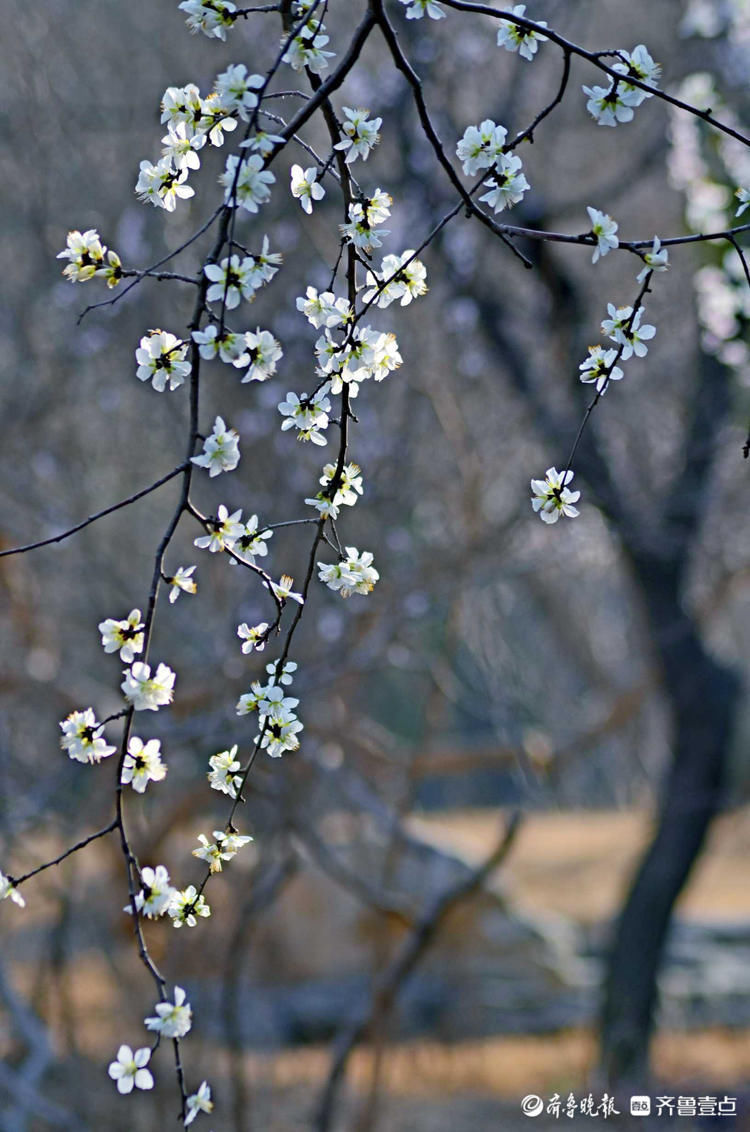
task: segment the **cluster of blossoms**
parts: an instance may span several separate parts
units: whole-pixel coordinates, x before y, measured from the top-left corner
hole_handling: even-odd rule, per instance
[[[272,757],[278,757],[289,751],[296,751],[299,747],[298,733],[304,729],[294,710],[300,701],[296,698],[285,695],[284,689],[293,683],[293,675],[297,667],[296,663],[287,660],[278,674],[278,665],[273,662],[266,665],[266,671],[271,678],[265,685],[258,681],[252,682],[250,692],[243,694],[237,704],[237,715],[244,716],[257,711],[259,715],[259,732],[254,741]]]
[[[652,96],[651,92],[633,84],[632,79],[651,87],[657,87],[662,68],[652,58],[645,45],[639,44],[630,52],[621,49],[615,53],[618,58],[611,69],[616,73],[609,86],[583,86],[583,91],[588,97],[586,108],[598,125],[614,127],[619,123],[632,120],[635,109]]]
[[[648,351],[647,343],[655,336],[656,330],[653,325],[642,323],[645,308],[639,299],[636,305],[618,308],[612,303],[608,304],[608,317],[602,321],[601,330],[614,345],[606,349],[600,344],[588,347],[588,357],[579,365],[580,382],[595,385],[598,398],[605,393],[610,383],[621,380],[625,374],[616,362],[626,361],[633,356],[644,357]],[[531,479],[532,507],[546,524],[554,523],[562,516],[575,517],[580,513],[574,505],[580,497],[580,491],[571,492],[567,485],[573,477],[573,471],[567,468],[563,475],[553,467],[547,470],[545,480]],[[615,233],[617,225],[611,218],[589,207],[593,234],[597,241],[593,262],[619,243]],[[651,273],[669,270],[668,253],[656,235],[651,250],[643,254],[644,267],[636,278],[646,284]]]
[[[154,328],[141,338],[139,346],[135,353],[137,364],[136,376],[142,381],[151,381],[153,388],[158,392],[163,392],[168,385],[171,392],[180,387],[191,372],[191,364],[186,359],[188,344],[170,333]]]
[[[482,184],[490,190],[480,197],[480,201],[486,201],[496,213],[520,202],[530,186],[523,172],[521,160],[517,155],[503,152],[508,130],[487,118],[477,126],[469,126],[457,145],[456,153],[463,165],[465,175],[475,175],[485,169],[493,169],[493,177]]]
[[[319,577],[332,591],[339,592],[344,599],[354,594],[369,594],[379,579],[379,572],[372,566],[373,554],[367,551],[360,553],[356,547],[345,547],[345,554],[338,563],[330,564],[318,563]]]
[[[82,233],[77,230],[68,232],[66,248],[57,255],[58,259],[65,258],[69,261],[62,274],[71,282],[85,282],[97,275],[105,279],[109,288],[116,287],[122,277],[122,268],[120,259],[116,252],[107,249],[102,243],[96,230],[90,229]]]
[[[361,157],[363,161],[367,160],[372,149],[379,143],[380,137],[379,130],[383,120],[379,117],[371,120],[369,116],[369,110],[344,107],[342,109],[345,119],[342,125],[342,131],[346,138],[334,145],[334,150],[344,151],[346,164],[351,164]]]
[[[235,64],[217,76],[212,92],[204,98],[195,84],[166,88],[161,103],[161,122],[166,125],[167,133],[162,139],[162,157],[155,163],[143,159],[135,189],[140,199],[170,212],[175,210],[178,200],[191,198],[195,191],[187,182],[190,172],[201,168],[199,153],[207,143],[215,147],[223,146],[225,135],[237,129],[237,118],[247,121],[250,114],[258,105],[258,91],[266,85],[262,75],[248,74],[245,65]],[[238,157],[228,160],[222,180],[230,194],[236,191],[238,201],[240,196],[238,177],[243,180],[243,206],[257,212],[257,205],[268,199],[274,176],[263,168],[265,159],[259,153],[243,159],[239,176],[237,170]],[[226,30],[221,18],[231,6],[196,5],[194,30],[211,28],[213,32]]]

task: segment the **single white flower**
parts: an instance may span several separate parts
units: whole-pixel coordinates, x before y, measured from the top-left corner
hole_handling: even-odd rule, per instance
[[[117,1082],[118,1093],[129,1094],[135,1088],[146,1090],[153,1088],[154,1082],[151,1072],[146,1068],[151,1056],[151,1050],[146,1047],[137,1049],[134,1053],[130,1046],[122,1044],[119,1048],[117,1055],[117,1060],[109,1064],[108,1071],[110,1078]]]
[[[311,214],[313,209],[313,201],[322,199],[325,195],[324,187],[317,181],[317,171],[314,166],[303,170],[300,165],[294,164],[291,168],[291,191],[293,196],[300,201],[300,205],[306,213]]]
[[[211,1113],[213,1109],[213,1103],[211,1099],[211,1090],[206,1081],[203,1081],[197,1093],[188,1096],[186,1104],[187,1110],[184,1122],[185,1127],[191,1124],[199,1112]]]
[[[253,514],[242,527],[241,531],[234,540],[233,549],[253,564],[256,557],[265,557],[268,553],[267,541],[271,539],[274,532],[268,529],[259,530],[259,520],[257,514]]]
[[[650,271],[661,272],[668,270],[669,264],[668,249],[661,247],[659,237],[655,235],[651,251],[644,254],[643,258],[645,265],[636,277],[638,282],[642,282]]]
[[[250,117],[250,112],[258,106],[258,96],[255,92],[264,86],[265,80],[260,74],[248,74],[245,64],[230,65],[230,66],[216,77],[215,89],[223,106],[227,108],[230,113],[237,113],[243,121],[248,121]]]
[[[615,127],[618,122],[626,122],[632,120],[634,113],[632,105],[625,102],[618,85],[616,89],[614,86],[607,88],[599,86],[588,87],[584,85],[582,89],[588,96],[587,109],[599,126],[606,126]]]
[[[190,31],[194,34],[200,31],[208,37],[226,40],[226,30],[232,27],[236,18],[236,5],[227,0],[182,0],[177,7],[186,13],[186,23]]]
[[[164,392],[168,382],[170,391],[181,386],[191,371],[191,363],[185,360],[188,343],[169,333],[156,328],[140,339],[139,348],[134,352],[138,363],[136,375],[140,381],[151,381],[154,389],[159,392]]]
[[[225,303],[226,308],[231,310],[238,306],[242,298],[252,302],[255,296],[256,285],[252,272],[256,262],[250,257],[246,257],[241,260],[237,254],[223,259],[220,264],[207,264],[204,268],[204,273],[210,282],[206,297],[208,302],[216,301]]]
[[[373,147],[378,144],[380,137],[379,130],[382,123],[382,118],[369,119],[369,110],[342,107],[345,119],[342,125],[342,132],[346,135],[344,139],[335,145],[334,149],[346,152],[345,162],[350,165],[360,157],[366,161]]]
[[[180,986],[175,986],[174,997],[174,1003],[168,1002],[160,1002],[155,1005],[156,1017],[151,1017],[144,1020],[146,1027],[152,1031],[156,1031],[166,1038],[182,1038],[190,1031],[192,1023],[192,1011],[189,1003],[185,1001],[185,991]]]
[[[406,6],[406,18],[410,20],[422,19],[425,15],[434,20],[445,18],[445,13],[435,0],[400,0],[401,3]]]
[[[25,900],[9,877],[5,875],[0,870],[0,901],[8,898],[19,907],[25,907]]]
[[[200,456],[191,457],[191,461],[198,466],[206,468],[211,479],[222,473],[234,470],[238,465],[240,458],[238,433],[233,429],[227,427],[223,418],[216,416],[212,433],[204,440],[204,449]]]
[[[492,179],[482,183],[491,190],[478,199],[487,202],[496,213],[520,202],[530,186],[525,176],[521,171],[522,167],[521,159],[515,154],[506,155],[501,153],[496,162]]]
[[[178,199],[188,199],[194,195],[194,189],[185,183],[187,179],[189,170],[186,165],[178,169],[173,164],[171,156],[165,156],[155,164],[145,160],[141,161],[139,174],[135,189],[139,199],[171,212],[175,210]]]
[[[107,743],[98,733],[102,725],[98,724],[94,712],[90,707],[82,711],[74,711],[59,725],[63,733],[60,742],[61,746],[68,754],[71,759],[85,763],[96,763],[115,752],[116,747]]]
[[[608,215],[587,205],[587,211],[592,225],[591,230],[597,242],[592,258],[592,263],[596,263],[600,258],[607,254],[610,249],[616,249],[619,245],[619,240],[615,234],[619,225]]]
[[[257,329],[255,333],[246,332],[243,339],[245,347],[244,360],[233,363],[238,367],[249,363],[249,368],[242,378],[242,383],[253,381],[264,381],[275,374],[278,362],[284,354],[280,344],[269,331]]]
[[[218,179],[225,189],[225,204],[236,205],[252,213],[257,213],[260,206],[270,199],[270,185],[275,184],[275,175],[266,168],[263,156],[259,152],[248,156],[228,155],[224,172]],[[241,163],[237,172],[238,161]]]
[[[649,324],[640,325],[645,308],[641,307],[633,314],[633,307],[615,308],[613,304],[608,304],[608,311],[610,318],[602,321],[602,332],[607,334],[617,345],[622,347],[621,354],[622,361],[626,361],[634,354],[639,357],[645,356],[649,349],[644,343],[655,336],[656,330],[654,326]]]
[[[194,545],[199,548],[207,549],[212,553],[220,552],[227,548],[231,549],[236,539],[242,535],[243,529],[241,522],[241,509],[230,515],[226,506],[222,504],[218,509],[217,517],[208,521],[209,533],[194,539]]]
[[[182,592],[192,594],[197,593],[197,585],[192,576],[197,566],[193,565],[189,567],[179,567],[175,575],[165,578],[167,584],[171,587],[169,593],[169,602],[173,604]]]
[[[136,792],[144,793],[150,781],[161,781],[166,777],[167,767],[161,760],[160,739],[151,739],[144,744],[142,740],[136,736],[132,736],[129,740],[127,752],[123,761],[121,780],[122,784],[130,784]]]
[[[502,19],[498,23],[497,44],[512,52],[518,51],[522,58],[531,61],[536,53],[540,42],[546,42],[548,38],[536,29],[527,29],[510,20]],[[515,16],[524,17],[526,6],[522,4],[513,6],[510,13]],[[534,21],[538,28],[547,27],[547,23],[543,21]]]
[[[270,588],[278,600],[283,604],[288,600],[292,600],[301,605],[304,604],[304,599],[301,594],[292,591],[293,581],[293,577],[286,575],[282,575],[278,583],[270,582]],[[269,589],[269,583],[264,581],[263,585]]]
[[[750,205],[750,189],[740,187],[735,191],[735,195],[739,201],[741,206],[736,212],[736,216],[739,217]]]
[[[243,642],[241,647],[243,654],[248,654],[254,651],[258,652],[263,651],[267,642],[266,634],[269,628],[269,623],[263,622],[250,627],[245,623],[240,624],[237,629],[237,635]]]
[[[157,918],[167,913],[178,892],[170,883],[169,874],[165,866],[159,865],[154,868],[146,866],[140,870],[140,877],[142,888],[135,896],[136,911],[150,918]],[[129,903],[123,910],[132,915],[132,908]]]
[[[175,674],[166,664],[160,663],[152,678],[150,665],[140,662],[135,662],[130,669],[124,671],[124,680],[121,685],[122,691],[135,710],[155,710],[172,702]]]
[[[141,620],[141,610],[133,609],[125,620],[116,620],[109,618],[99,624],[98,628],[102,638],[102,645],[106,653],[119,652],[120,658],[127,663],[131,663],[135,655],[143,650],[145,625]]]

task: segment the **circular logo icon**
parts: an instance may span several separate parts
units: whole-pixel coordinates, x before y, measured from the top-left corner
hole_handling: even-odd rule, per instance
[[[544,1106],[542,1098],[535,1094],[531,1094],[524,1097],[521,1103],[522,1112],[527,1116],[532,1117],[536,1117],[542,1113]]]

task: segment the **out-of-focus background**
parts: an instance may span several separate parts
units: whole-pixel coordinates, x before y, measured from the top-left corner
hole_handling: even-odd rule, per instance
[[[598,1042],[605,1010],[605,1061],[642,1082],[643,1032],[622,1061],[619,1025],[644,989],[680,879],[697,858],[668,927],[650,1058],[652,1093],[738,1097],[739,1125],[750,1113],[750,829],[747,701],[750,545],[742,448],[748,421],[747,290],[731,248],[698,244],[675,249],[646,306],[657,338],[596,410],[575,465],[582,516],[548,529],[530,512],[528,479],[563,463],[589,395],[577,376],[609,301],[626,306],[636,294],[636,260],[612,254],[592,269],[585,247],[522,244],[536,268],[528,273],[484,228],[459,216],[424,255],[431,292],[409,309],[378,312],[376,326],[397,331],[405,365],[385,383],[362,388],[350,451],[364,472],[366,494],[342,526],[346,544],[374,550],[382,580],[367,600],[315,588],[293,649],[305,737],[299,754],[255,766],[239,826],[256,839],[207,890],[214,916],[190,930],[147,924],[148,942],[170,981],[187,987],[196,1023],[183,1048],[193,1088],[206,1076],[215,1091],[215,1132],[313,1129],[336,1048],[354,1047],[336,1092],[331,1128],[431,1132],[523,1126],[522,1096],[601,1096]],[[145,267],[183,242],[216,207],[224,154],[205,153],[195,198],[169,216],[135,200],[138,161],[160,153],[159,101],[166,86],[195,81],[205,94],[229,62],[264,72],[278,47],[276,15],[237,27],[226,44],[188,35],[176,3],[40,0],[7,24],[0,48],[3,75],[0,354],[2,417],[0,544],[5,548],[56,533],[168,472],[182,457],[186,391],[160,396],[135,380],[134,347],[150,326],[183,333],[193,298],[187,287],[147,282],[114,307],[75,319],[104,288],[66,284],[55,259],[69,228],[96,228],[128,266]],[[100,718],[119,708],[120,663],[100,650],[97,622],[145,604],[155,546],[179,489],[173,485],[62,543],[1,563],[0,868],[18,876],[110,819],[112,766],[80,767],[59,751],[59,719],[91,703]],[[24,888],[28,908],[0,908],[0,1127],[6,1132],[67,1128],[141,1132],[175,1118],[169,1049],[160,1054],[154,1093],[121,1100],[105,1072],[120,1042],[141,1045],[154,991],[132,947],[122,860],[104,839]],[[745,152],[653,99],[615,131],[595,126],[579,87],[599,81],[592,67],[574,61],[569,97],[522,154],[532,190],[508,218],[521,225],[585,232],[587,204],[613,214],[625,239],[723,228],[732,221],[732,188],[750,182]],[[233,707],[263,666],[239,653],[236,624],[258,622],[268,607],[254,579],[190,545],[197,531],[183,525],[169,565],[198,563],[199,594],[159,610],[152,654],[178,671],[176,704],[147,721],[170,767],[166,781],[127,803],[141,864],[165,864],[181,887],[201,876],[194,838],[224,824],[225,809],[205,781],[207,757],[255,734]],[[325,286],[336,251],[336,189],[307,219],[287,191],[289,165],[303,150],[277,160],[273,201],[243,227],[252,247],[265,232],[286,265],[244,320],[280,338],[286,353],[274,380],[250,386],[216,362],[204,382],[203,420],[220,413],[242,433],[238,472],[197,486],[205,512],[221,502],[270,522],[301,516],[328,454],[279,432],[278,400],[313,387],[312,330],[294,307],[306,285]],[[647,43],[669,89],[738,123],[747,107],[748,13],[742,2],[536,1],[527,13],[593,50]],[[545,105],[560,78],[560,53],[544,44],[533,66],[495,47],[494,24],[478,16],[407,22],[392,3],[402,42],[419,73],[449,155],[466,127],[488,116],[516,133]],[[376,37],[335,102],[383,116],[382,144],[358,174],[395,197],[386,252],[414,246],[451,204],[451,190],[420,133],[407,90]],[[441,895],[464,889],[519,811],[515,841],[481,890],[456,899],[395,996],[380,992]],[[309,537],[293,527],[274,535],[269,560],[273,574],[302,574]],[[331,48],[341,51],[363,5],[330,4]],[[607,956],[622,907],[621,952],[602,1008]],[[324,153],[327,141],[314,125],[305,136]],[[179,263],[194,272],[202,243]]]

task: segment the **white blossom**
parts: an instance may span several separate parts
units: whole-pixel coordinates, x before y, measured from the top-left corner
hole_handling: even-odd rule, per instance
[[[330,329],[343,324],[350,320],[352,316],[351,306],[345,297],[337,297],[331,292],[323,292],[319,294],[313,286],[307,286],[305,297],[297,297],[296,302],[297,309],[301,311],[315,329],[326,328]]]
[[[185,360],[188,344],[168,332],[156,328],[140,339],[139,347],[135,353],[138,364],[136,375],[140,381],[151,381],[154,389],[159,392],[164,392],[168,382],[170,391],[181,386],[191,371],[191,363]]]
[[[600,258],[607,254],[610,249],[616,249],[619,245],[619,240],[615,234],[619,225],[608,215],[587,205],[587,210],[591,223],[591,231],[597,241],[592,258],[592,263],[596,263]]]
[[[520,202],[530,186],[525,176],[521,171],[522,167],[521,159],[515,154],[506,155],[501,153],[496,162],[493,177],[487,181],[483,182],[483,187],[488,187],[490,191],[481,196],[479,200],[488,203],[496,213]]]
[[[535,29],[526,29],[510,20],[502,19],[498,23],[497,44],[512,52],[518,51],[521,57],[531,61],[537,51],[539,42],[547,42],[547,37]],[[510,13],[515,16],[524,17],[526,6],[522,4],[513,6]],[[543,21],[533,21],[539,27],[547,27],[547,23]]]
[[[253,514],[241,528],[240,532],[235,538],[233,544],[233,550],[254,564],[256,557],[265,557],[268,552],[267,540],[272,539],[273,531],[269,529],[259,530],[259,520],[257,514]]]
[[[235,758],[238,748],[236,744],[229,750],[221,752],[209,758],[209,765],[210,769],[207,776],[211,788],[228,795],[235,800],[242,782],[241,776],[237,773],[240,769],[240,762]]]
[[[298,440],[309,441],[322,447],[328,442],[322,432],[329,426],[329,414],[332,407],[327,395],[330,389],[330,383],[326,382],[310,400],[304,393],[300,396],[293,392],[288,393],[286,399],[277,406],[278,410],[285,418],[281,426],[283,432],[293,427],[298,430]]]
[[[19,907],[25,907],[25,900],[9,877],[5,875],[0,870],[0,900],[9,899]]]
[[[234,470],[238,465],[240,458],[238,433],[233,429],[227,427],[223,419],[217,415],[215,419],[212,433],[205,439],[203,452],[198,456],[191,457],[191,461],[198,466],[206,468],[211,479],[222,473]]]
[[[737,217],[741,216],[744,211],[750,206],[750,189],[740,187],[735,191],[735,195],[740,203],[740,207],[736,212]]]
[[[167,134],[161,139],[164,146],[163,156],[170,159],[177,170],[197,170],[201,164],[198,152],[205,144],[206,139],[205,134],[195,132],[182,120],[175,125],[170,124]]]
[[[191,33],[203,32],[206,36],[226,40],[226,30],[232,27],[235,20],[236,5],[228,0],[181,0],[178,7],[187,14],[186,23]]]
[[[150,1059],[151,1051],[148,1047],[139,1048],[134,1053],[131,1047],[123,1044],[119,1047],[116,1060],[111,1063],[108,1068],[108,1074],[117,1084],[118,1092],[123,1095],[131,1093],[134,1087],[144,1090],[153,1089],[154,1081],[151,1073],[146,1067]]]
[[[213,1103],[211,1099],[211,1088],[204,1080],[196,1093],[188,1096],[186,1103],[187,1110],[184,1122],[185,1127],[191,1124],[199,1112],[211,1113],[213,1109]]]
[[[607,308],[610,318],[602,321],[602,332],[608,335],[617,345],[622,347],[621,354],[622,361],[626,361],[634,354],[639,357],[645,356],[649,350],[645,342],[653,338],[656,332],[655,327],[649,324],[641,326],[641,319],[645,311],[645,307],[639,307],[634,315],[632,307],[616,308],[610,303]]]
[[[121,779],[121,783],[125,785],[130,784],[137,793],[144,793],[150,781],[161,781],[166,777],[167,767],[161,760],[160,740],[152,739],[144,743],[138,736],[133,736],[129,739],[127,751],[124,758]]]
[[[106,653],[111,653],[119,651],[120,659],[127,663],[131,663],[135,655],[143,650],[145,625],[141,620],[141,610],[133,609],[125,620],[107,619],[97,625],[102,639],[102,645]]]
[[[198,893],[194,885],[190,885],[184,890],[177,892],[168,910],[168,914],[172,918],[173,926],[178,929],[184,924],[190,927],[196,926],[198,917],[205,918],[211,916],[211,910],[203,895]]]
[[[265,168],[264,158],[260,154],[256,153],[249,156],[228,155],[224,172],[218,180],[225,188],[225,204],[236,205],[252,213],[257,213],[260,206],[270,199],[270,185],[276,182],[274,174]],[[237,162],[242,163],[237,174]]]
[[[570,491],[566,485],[572,480],[574,473],[569,469],[563,474],[553,467],[547,470],[545,480],[531,480],[532,498],[532,507],[544,522],[550,524],[557,522],[561,515],[568,517],[576,517],[579,513],[574,505],[580,497],[580,491]]]
[[[72,282],[84,282],[94,277],[103,265],[106,248],[102,244],[96,229],[91,229],[82,233],[78,230],[70,231],[67,236],[67,247],[57,255],[56,257],[70,260],[63,270],[63,275]]]
[[[294,580],[293,577],[284,574],[280,578],[278,583],[271,582],[270,584],[264,581],[264,587],[270,588],[277,600],[283,604],[288,600],[292,600],[301,605],[304,604],[304,599],[300,593],[293,592],[292,588]]]
[[[313,209],[313,202],[322,199],[325,195],[325,189],[317,180],[317,171],[315,167],[309,167],[303,170],[300,165],[294,164],[291,168],[291,192],[293,197],[299,200],[301,207],[306,213],[311,214]]]
[[[63,733],[60,743],[71,759],[85,763],[98,763],[101,759],[115,753],[116,747],[107,743],[105,739],[97,733],[103,725],[98,724],[94,712],[90,707],[82,711],[74,711],[59,725]]]
[[[316,20],[311,20],[292,41],[282,57],[282,61],[289,64],[293,70],[300,72],[307,70],[314,74],[318,75],[328,68],[328,59],[333,58],[335,53],[323,50],[330,38],[323,31],[324,24]]]
[[[220,552],[227,548],[232,548],[236,539],[242,535],[243,529],[241,522],[241,510],[238,510],[230,515],[224,504],[219,505],[216,519],[209,520],[209,533],[194,539],[194,545],[199,548],[207,549],[212,553]]]
[[[228,109],[230,113],[237,113],[243,121],[248,121],[250,117],[250,112],[258,106],[258,96],[255,92],[264,86],[265,79],[260,74],[248,74],[246,66],[242,63],[230,66],[216,77],[215,90],[223,106]]]
[[[472,176],[481,170],[491,168],[502,155],[507,135],[507,129],[486,118],[479,126],[469,126],[458,143],[456,151],[458,158],[462,161],[464,174]]]
[[[393,301],[400,300],[400,306],[408,305],[415,298],[427,293],[426,276],[426,269],[420,260],[416,259],[414,250],[408,249],[400,255],[386,255],[381,264],[380,272],[366,272],[366,285],[369,289],[361,296],[365,305],[375,300],[378,307],[385,308]]]
[[[609,381],[616,381],[623,378],[623,370],[614,365],[618,352],[614,349],[604,351],[600,345],[588,347],[589,356],[579,366],[581,382],[586,383],[596,382],[597,392],[604,392]]]
[[[189,1003],[185,1001],[186,996],[183,988],[175,985],[174,994],[174,1003],[168,1002],[160,1002],[155,1005],[156,1016],[147,1018],[144,1021],[147,1028],[158,1032],[165,1038],[182,1038],[190,1031],[192,1023],[192,1011]]]
[[[344,107],[342,109],[345,119],[342,125],[342,132],[347,136],[335,145],[334,149],[346,152],[345,162],[350,165],[360,157],[366,162],[372,149],[380,140],[379,130],[382,123],[381,117],[369,120],[369,110]]]
[[[124,680],[121,685],[122,691],[135,710],[155,710],[172,702],[175,677],[175,673],[164,663],[159,664],[152,678],[150,665],[140,662],[135,662],[130,669],[124,671]]]
[[[599,86],[588,87],[584,85],[581,89],[589,96],[586,107],[599,126],[606,126],[615,127],[618,122],[626,122],[632,120],[634,113],[632,105],[625,102],[619,88],[611,87],[607,88]]]
[[[253,841],[251,836],[217,830],[213,831],[214,843],[209,842],[208,838],[203,834],[198,835],[200,847],[192,851],[192,855],[208,864],[210,874],[222,871],[223,864],[232,860],[243,846]]]
[[[256,328],[256,333],[246,332],[244,338],[245,353],[242,360],[234,363],[237,367],[250,363],[249,368],[241,379],[242,383],[253,381],[264,381],[276,373],[277,363],[284,354],[280,344],[269,331]]]
[[[178,169],[174,166],[170,156],[165,156],[155,164],[145,160],[141,161],[139,174],[135,189],[139,199],[171,212],[175,210],[178,199],[188,199],[194,195],[194,189],[185,183],[189,172],[187,166]]]
[[[224,302],[227,309],[235,309],[243,298],[251,302],[254,298],[257,287],[253,273],[255,262],[252,257],[245,257],[241,260],[237,254],[221,260],[220,264],[211,263],[204,266],[204,273],[210,282],[206,297],[208,302]]]
[[[445,13],[435,0],[400,0],[401,3],[406,6],[406,18],[410,20],[422,19],[425,14],[434,20],[445,18]]]
[[[638,44],[631,53],[620,49],[618,53],[622,58],[613,64],[613,69],[627,78],[634,78],[652,87],[658,87],[658,82],[661,72],[661,66],[654,61],[644,44]],[[638,106],[647,99],[654,97],[651,93],[622,80],[618,84],[618,90],[626,103],[634,107]]]
[[[172,576],[165,579],[167,583],[170,587],[169,598],[170,603],[175,603],[181,592],[192,594],[197,593],[197,585],[192,576],[197,566],[193,565],[189,567],[179,567],[176,573]]]
[[[157,864],[156,868],[145,867],[140,870],[140,877],[142,888],[135,896],[135,903],[137,911],[149,918],[154,919],[168,913],[177,891],[170,883],[169,874],[165,866]],[[132,914],[132,907],[128,904],[123,910]]]
[[[237,636],[243,641],[242,648],[243,654],[248,654],[254,651],[258,652],[263,651],[267,642],[267,633],[270,625],[264,621],[253,626],[249,626],[244,622],[237,627]]]
[[[318,563],[319,579],[335,592],[340,592],[345,599],[355,593],[365,595],[372,591],[379,578],[379,572],[372,566],[373,554],[367,551],[359,552],[356,547],[345,547],[346,556],[337,563],[331,564]]]
[[[638,282],[642,282],[649,272],[662,272],[668,270],[669,266],[668,248],[661,248],[659,236],[655,236],[652,247],[650,252],[646,252],[643,257],[645,265],[636,277]]]

